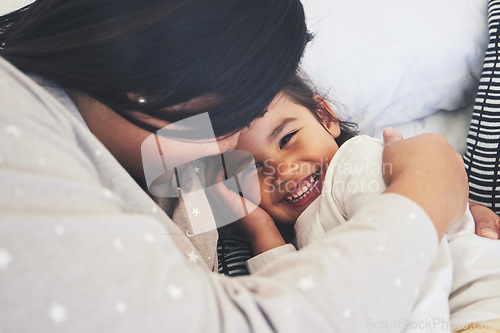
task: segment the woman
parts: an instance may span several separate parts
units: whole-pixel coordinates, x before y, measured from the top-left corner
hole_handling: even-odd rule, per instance
[[[89,128],[129,173],[141,183],[145,183],[143,160],[149,158],[142,144],[147,137],[167,124],[197,113],[209,112],[215,136],[228,139],[218,141],[220,150],[225,150],[236,138],[233,134],[262,112],[287,78],[296,68],[309,37],[304,24],[302,8],[298,1],[286,1],[269,4],[227,1],[153,1],[143,5],[138,0],[126,5],[118,1],[37,1],[37,2],[4,18],[1,55],[24,72],[36,75],[61,86],[71,98]],[[177,164],[175,151],[183,150],[183,159],[194,160],[204,152],[189,145],[179,149],[180,143],[175,141],[164,145],[163,153],[169,157],[171,163]],[[207,263],[211,269],[216,259],[215,247],[210,244],[213,253]],[[161,198],[164,208],[170,210],[174,200]],[[196,244],[208,242],[205,235],[191,240]],[[102,120],[113,118],[112,133],[108,121]],[[216,234],[214,229],[208,237],[212,241]],[[187,226],[186,232],[193,233]]]
[[[215,261],[216,230],[193,235],[191,219],[212,220],[208,206],[186,208],[190,202],[204,204],[203,196],[187,201],[199,186],[193,172],[175,177],[180,184],[181,195],[172,216],[176,225],[136,183],[149,187],[143,159],[162,157],[165,164],[178,165],[218,150],[176,138],[168,140],[153,135],[158,129],[208,111],[220,152],[234,147],[239,130],[261,114],[296,68],[308,38],[299,0],[185,0],[181,1],[43,0],[1,18],[0,41],[0,126],[3,135],[0,144],[1,213],[0,224],[0,310],[6,320],[0,320],[0,327],[6,331],[123,331],[233,331],[330,330],[363,331],[367,318],[407,317],[416,296],[404,289],[385,306],[364,306],[384,298],[387,293],[366,283],[364,261],[383,267],[385,262],[368,251],[365,258],[352,258],[346,253],[337,259],[338,251],[350,246],[345,235],[331,234],[325,243],[281,259],[269,269],[250,277],[229,279],[211,272]],[[348,234],[366,226],[366,215],[380,220],[378,231],[368,228],[363,243],[367,250],[377,234],[402,249],[395,256],[402,259],[422,255],[418,263],[400,259],[401,267],[394,268],[417,283],[422,278],[437,248],[437,237],[465,206],[466,183],[460,161],[448,145],[440,143],[427,150],[421,149],[436,141],[434,137],[424,137],[409,143],[389,134],[384,160],[393,166],[393,174],[388,176],[388,195],[367,206],[349,225]],[[335,300],[336,288],[352,288],[356,291],[349,300]],[[166,151],[141,150],[150,136]],[[432,167],[421,162],[422,155],[437,162],[446,168]],[[334,306],[342,309],[323,313],[315,310]],[[346,262],[356,268],[357,275],[345,270]],[[241,200],[232,192],[227,192],[227,200]],[[440,183],[430,198],[428,188]],[[407,186],[417,181],[421,187]]]

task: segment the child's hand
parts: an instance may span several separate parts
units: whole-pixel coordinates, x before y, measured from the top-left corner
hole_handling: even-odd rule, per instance
[[[474,219],[475,225],[475,230],[476,234],[483,237],[498,240],[500,233],[500,218],[497,214],[487,207],[477,203],[469,202],[470,211]]]
[[[212,163],[213,161],[207,159],[206,179],[208,184],[213,184],[211,193],[207,193],[210,197],[211,206],[216,206],[218,216],[223,216],[223,219],[234,223],[242,232],[248,236],[251,242],[254,254],[256,255],[276,247],[286,244],[284,240],[270,215],[265,211],[253,202],[226,187],[222,181],[224,180],[224,170],[216,163]],[[241,215],[242,205],[245,210],[245,216],[236,221]]]

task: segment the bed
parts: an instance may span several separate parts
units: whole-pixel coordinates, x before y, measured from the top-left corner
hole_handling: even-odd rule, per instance
[[[337,106],[337,110],[344,119],[357,122],[362,133],[380,137],[384,127],[391,126],[397,128],[407,137],[426,132],[438,132],[444,134],[457,151],[464,153],[468,128],[488,40],[487,13],[488,0],[303,0],[309,28],[316,36],[308,47],[301,66],[321,92],[325,93]]]
[[[481,73],[484,54],[488,40],[487,15],[488,0],[303,0],[309,28],[316,36],[308,46],[301,67],[324,94],[337,106],[336,110],[344,119],[358,123],[360,132],[379,137],[384,127],[389,126],[398,128],[406,138],[425,132],[438,132],[444,134],[455,149],[461,153],[465,152],[465,142],[474,99]],[[8,0],[0,2],[0,13],[5,13],[28,4],[32,0]]]
[[[488,0],[302,0],[306,13],[309,28],[315,35],[314,40],[308,45],[301,66],[318,88],[334,104],[336,113],[344,119],[358,123],[360,132],[380,138],[382,130],[388,126],[398,128],[406,138],[425,132],[438,132],[444,134],[455,149],[461,154],[465,153],[466,138],[488,39],[487,12]],[[250,257],[249,247],[245,245],[237,257],[226,259],[239,261],[229,273],[246,274],[245,258]],[[219,257],[224,258],[224,253],[236,253],[241,244],[229,239],[223,243],[219,242]],[[27,0],[9,0],[0,2],[0,13],[8,12],[31,2]]]

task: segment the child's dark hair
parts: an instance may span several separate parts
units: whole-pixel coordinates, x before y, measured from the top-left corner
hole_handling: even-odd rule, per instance
[[[309,84],[300,72],[297,72],[289,78],[282,91],[296,103],[307,108],[324,127],[323,121],[320,114],[331,116],[331,119],[339,124],[341,132],[339,136],[335,139],[339,147],[340,146],[349,139],[357,135],[358,135],[357,128],[357,124],[352,122],[344,121],[333,115],[326,108],[323,102],[325,98],[320,96]]]
[[[127,0],[38,0],[23,8],[0,17],[0,55],[25,73],[37,75],[59,84],[62,88],[84,93],[106,105],[134,124],[153,132],[157,130],[129,111],[139,111],[170,123],[204,111],[209,113],[216,136],[229,135],[243,128],[262,113],[282,88],[286,81],[296,70],[306,44],[312,38],[306,28],[303,8],[299,0]],[[130,93],[147,97],[148,103],[138,103],[128,97]],[[200,106],[186,103],[196,98],[201,98]],[[204,97],[211,100],[206,104]]]

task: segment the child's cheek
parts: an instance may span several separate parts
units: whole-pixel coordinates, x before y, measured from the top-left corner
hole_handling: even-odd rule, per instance
[[[273,182],[272,177],[268,176],[264,176],[260,191],[261,192],[266,195],[268,195],[271,193],[272,193],[277,190]]]

